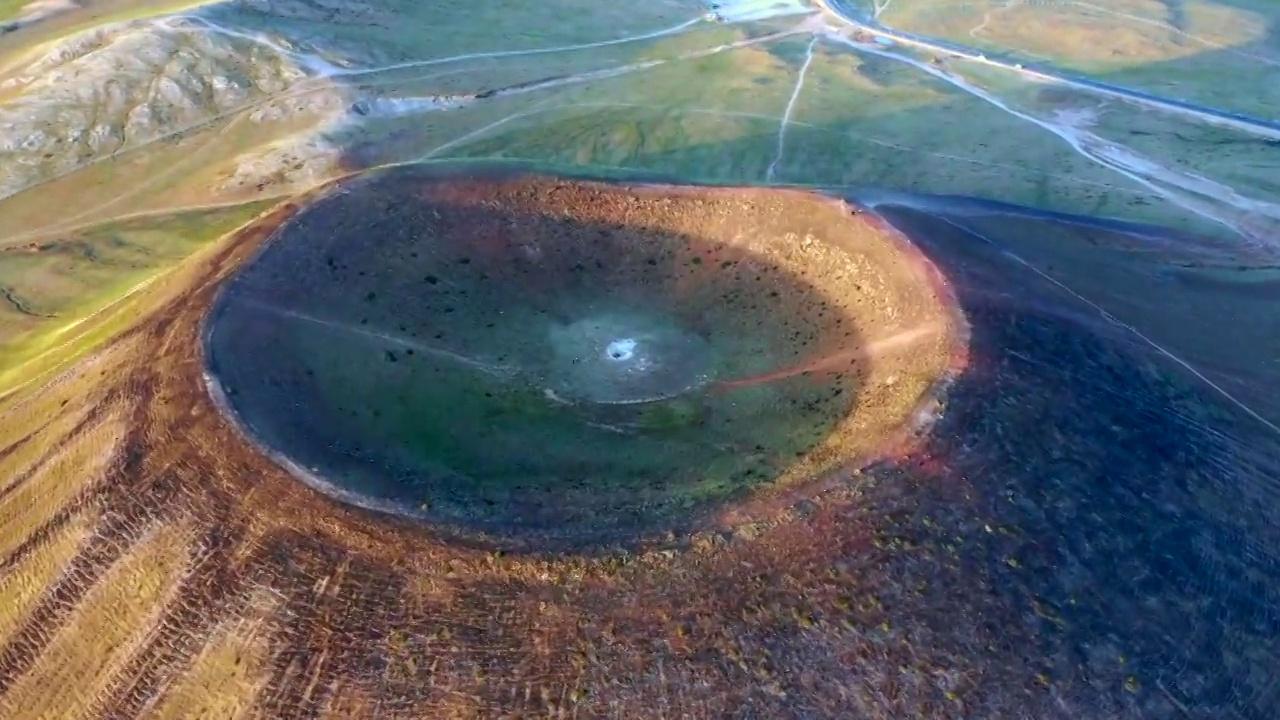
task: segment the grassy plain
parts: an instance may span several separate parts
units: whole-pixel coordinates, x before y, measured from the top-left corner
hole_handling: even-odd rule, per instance
[[[1268,388],[1280,387],[1280,317],[1270,309],[1280,285],[1266,270],[1220,257],[1198,256],[1195,245],[1173,241],[1156,244],[1137,242],[1103,231],[1088,232],[1063,226],[1056,227],[1004,217],[969,220],[966,225],[980,234],[1016,238],[1010,245],[1018,255],[1038,268],[1050,268],[1054,277],[1070,278],[1070,290],[1088,299],[1118,322],[1127,324],[1161,347],[1170,348],[1184,361],[1274,423],[1280,424],[1280,398]],[[1230,322],[1188,322],[1188,318],[1230,318]],[[1142,338],[1129,338],[1142,346]]]
[[[97,519],[92,511],[86,511],[48,537],[26,556],[13,563],[0,574],[0,645],[6,643],[29,615],[47,589],[57,581],[81,550]]]
[[[659,30],[697,17],[700,5],[684,0],[662,0],[630,5],[579,0],[560,0],[550,5],[494,0],[460,4],[440,1],[392,0],[378,3],[350,3],[326,13],[302,3],[283,3],[267,13],[251,5],[210,6],[210,17],[241,28],[273,31],[288,26],[290,35],[317,48],[328,58],[368,65],[424,60],[479,52],[514,51],[607,40]],[[378,43],[369,43],[370,31],[377,31]]]
[[[114,453],[124,433],[120,417],[108,417],[83,430],[80,436],[70,437],[66,449],[54,450],[36,466],[30,469],[27,477],[18,476],[6,489],[6,496],[0,502],[0,524],[7,530],[0,542],[0,553],[7,556],[15,551],[22,542],[62,512],[79,505],[87,488],[101,477],[106,468],[115,460]]]
[[[1266,17],[1218,2],[1193,0],[1179,3],[1179,12],[1171,13],[1169,4],[1155,0],[1124,0],[1101,3],[1068,0],[1048,3],[963,2],[939,3],[925,0],[890,3],[879,19],[884,25],[993,49],[1012,51],[1067,62],[1079,68],[1098,71],[1123,66],[1161,62],[1258,42],[1266,38]]]
[[[457,136],[436,157],[537,162],[595,168],[603,172],[655,172],[701,182],[748,183],[765,182],[769,166],[777,160],[775,181],[800,185],[876,187],[912,192],[975,195],[1049,209],[1168,223],[1197,222],[1189,214],[1155,195],[1149,188],[1084,158],[1059,137],[898,62],[854,54],[834,43],[820,42],[789,117],[779,153],[783,122],[808,42],[801,37],[654,68],[628,78],[567,89],[543,99],[485,109],[471,125],[482,129]],[[707,77],[704,83],[687,82],[688,77]],[[748,73],[736,74],[729,68],[750,68]]]
[[[0,200],[0,223],[6,230],[0,237],[0,248],[57,235],[70,229],[108,223],[114,218],[137,213],[180,214],[183,207],[233,199],[221,197],[193,181],[206,168],[219,166],[225,158],[211,153],[218,150],[234,155],[265,141],[263,135],[279,128],[259,128],[259,133],[245,138],[246,144],[231,148],[223,142],[224,131],[235,118],[211,121],[208,126],[85,164],[73,171],[47,180],[15,195]]]
[[[1130,0],[1095,2],[1065,0],[1045,3],[977,1],[952,3],[933,0],[893,0],[878,19],[887,26],[1023,59],[1046,61],[1058,67],[1156,94],[1266,118],[1275,116],[1280,105],[1280,84],[1274,81],[1280,69],[1280,37],[1276,34],[1280,16],[1274,4],[1249,0],[1184,0],[1166,3],[1155,0]]]
[[[735,183],[762,181],[773,166],[779,181],[807,185],[862,185],[923,192],[973,194],[1067,211],[1090,212],[1170,223],[1186,222],[1188,214],[1163,202],[1144,186],[1082,158],[1058,138],[906,65],[820,42],[792,109],[785,140],[778,139],[809,40],[805,35],[694,57],[688,55],[762,31],[709,25],[676,36],[591,50],[510,58],[476,58],[461,63],[380,71],[341,80],[339,90],[354,99],[467,94],[560,77],[563,83],[512,95],[480,99],[458,109],[302,127],[246,120],[250,108],[183,137],[108,161],[39,188],[40,194],[81,197],[89,208],[102,205],[113,214],[197,202],[202,193],[244,199],[281,193],[274,180],[251,187],[226,181],[241,156],[252,156],[275,143],[313,138],[337,149],[348,168],[399,162],[419,157],[517,160],[665,173],[705,181]],[[0,212],[12,227],[37,230],[58,221],[50,203],[29,202],[19,197],[0,204]],[[262,104],[304,101],[309,92],[333,92],[334,87],[292,90]],[[131,189],[125,174],[147,178]],[[675,5],[643,20],[656,23]],[[633,64],[652,61],[662,63],[646,69]],[[448,55],[433,44],[433,58]],[[568,34],[555,42],[574,42]]]
[[[1280,165],[1280,141],[1257,137],[1228,128],[1217,127],[1144,111],[1138,108],[1117,103],[1107,105],[1098,116],[1094,129],[1100,136],[1108,138],[1179,171],[1201,176],[1265,203],[1274,203],[1280,196],[1280,176],[1275,171]]]
[[[31,377],[78,357],[135,321],[132,295],[176,265],[267,208],[270,201],[210,210],[200,210],[176,215],[137,218],[99,226],[27,246],[10,247],[0,252],[0,280],[9,300],[0,312],[0,390],[5,390]]]
[[[28,0],[0,0],[0,22],[4,22],[18,17],[21,13],[24,7],[28,4]]]

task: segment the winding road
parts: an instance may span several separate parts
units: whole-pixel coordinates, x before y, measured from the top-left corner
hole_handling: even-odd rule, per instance
[[[874,36],[927,51],[949,55],[1015,72],[1029,79],[1053,82],[1108,95],[1149,107],[1195,117],[1204,121],[1280,141],[1280,122],[1258,118],[1169,98],[1064,72],[1046,65],[1028,62],[1017,62],[989,56],[981,50],[944,40],[887,27],[854,6],[854,0],[813,0],[821,9],[852,27]]]

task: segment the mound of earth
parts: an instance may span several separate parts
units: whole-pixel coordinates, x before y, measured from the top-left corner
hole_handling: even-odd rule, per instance
[[[435,177],[397,170],[281,204],[176,272],[132,325],[86,362],[6,402],[0,460],[18,468],[0,494],[11,527],[5,559],[22,612],[0,650],[0,716],[61,717],[91,705],[101,717],[222,716],[232,704],[257,717],[475,717],[1185,717],[1269,717],[1267,665],[1277,630],[1274,526],[1266,511],[1276,473],[1261,433],[1245,434],[1224,403],[1174,377],[1099,323],[1065,312],[1058,285],[1020,271],[1001,245],[966,233],[967,218],[889,207],[882,212],[938,264],[946,284],[867,214],[809,195],[733,190],[622,187],[543,178]],[[330,427],[288,407],[388,387],[408,397],[432,397],[408,367],[412,320],[459,337],[418,337],[415,345],[519,370],[518,379],[561,398],[541,417],[557,428],[613,423],[628,442],[659,447],[651,432],[684,444],[716,432],[672,411],[662,423],[639,423],[638,410],[717,402],[741,392],[788,394],[841,386],[857,399],[823,402],[834,428],[811,422],[822,414],[778,404],[752,418],[768,427],[817,427],[785,473],[680,504],[710,469],[691,453],[680,477],[636,504],[641,477],[590,478],[600,498],[567,490],[561,499],[562,533],[580,548],[551,545],[533,519],[482,499],[501,479],[469,487],[441,473],[430,490],[477,502],[473,518],[428,506],[419,520],[369,512],[296,480],[306,460],[259,428],[251,439],[214,399],[225,386],[234,416],[248,420],[232,370],[274,392],[277,428],[290,421],[309,439]],[[489,357],[491,335],[451,318],[506,302],[555,309],[571,290],[599,298],[553,258],[624,268],[626,242],[586,254],[623,230],[653,246],[701,249],[653,278],[658,289],[617,283],[643,300],[626,319],[632,346],[573,313],[498,334],[525,339],[520,355]],[[904,398],[930,396],[902,389],[940,357],[935,341],[969,355],[927,437],[890,449],[892,428],[918,428]],[[732,251],[771,270],[777,306],[732,326],[707,288],[760,290],[754,275],[729,283],[709,266]],[[431,457],[402,430],[347,467],[313,465],[313,480],[368,483],[346,491],[370,505],[381,454],[403,445],[424,466]],[[459,403],[429,409],[473,433],[471,389],[503,374],[468,373],[435,352],[441,371],[460,379]],[[564,349],[599,348],[587,368],[683,352],[640,373],[560,373]],[[382,309],[377,300],[409,272],[438,293],[449,280],[472,301],[448,313],[421,287]],[[754,338],[781,342],[751,374],[721,374],[719,357]],[[268,380],[314,357],[318,392],[286,394]],[[582,249],[527,230],[598,221],[599,233]],[[853,258],[854,275],[788,261],[785,249]],[[528,467],[560,468],[568,444],[527,442]],[[420,257],[397,255],[396,218],[406,218]],[[501,236],[540,240],[527,275],[513,270],[521,243]],[[779,333],[788,318],[813,326],[812,349]],[[537,427],[504,405],[497,423],[517,436]],[[901,320],[938,307],[941,336]],[[351,312],[322,326],[278,310]],[[220,367],[219,342],[261,348]],[[871,267],[888,279],[921,278],[895,293],[873,286]],[[856,378],[820,362],[852,349]],[[1064,232],[1042,218],[998,233]],[[538,485],[529,483],[507,496],[536,510]],[[707,323],[689,321],[689,298],[706,297]],[[642,542],[684,524],[698,525],[672,542]],[[468,273],[497,272],[513,286],[496,289]],[[205,677],[250,677],[205,694]],[[641,547],[598,546],[610,529]],[[842,472],[882,453],[890,459],[855,475]],[[390,412],[392,399],[369,393],[360,402]],[[219,339],[239,312],[245,337]],[[506,540],[473,544],[449,528]],[[833,311],[857,332],[829,331]],[[575,519],[597,509],[604,530]],[[325,247],[347,249],[330,271]],[[359,431],[372,412],[336,427]],[[522,222],[482,224],[485,212]],[[966,324],[947,312],[954,292]],[[863,302],[838,294],[864,285]],[[376,322],[403,316],[406,330]]]

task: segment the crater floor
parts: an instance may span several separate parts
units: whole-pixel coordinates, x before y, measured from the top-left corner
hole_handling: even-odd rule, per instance
[[[496,176],[400,169],[362,177],[323,197],[277,231],[261,254],[226,286],[210,320],[206,351],[217,393],[254,439],[314,487],[357,505],[424,520],[456,533],[592,542],[625,540],[682,530],[777,491],[860,466],[896,443],[940,386],[962,335],[962,321],[923,257],[900,237],[865,220],[841,201],[791,191],[624,185],[539,176]]]

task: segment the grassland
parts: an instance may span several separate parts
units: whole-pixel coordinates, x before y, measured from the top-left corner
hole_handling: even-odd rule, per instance
[[[1104,3],[1077,2],[1025,3],[968,2],[948,3],[909,0],[892,4],[878,19],[889,26],[993,49],[1008,50],[1068,63],[1083,70],[1102,71],[1119,67],[1158,63],[1260,42],[1266,38],[1267,17],[1219,2],[1181,2],[1176,17],[1167,3],[1150,0],[1126,0]]]
[[[1280,105],[1280,90],[1274,80],[1280,69],[1280,50],[1273,39],[1272,46],[1253,54],[1217,51],[1164,63],[1137,65],[1107,72],[1104,78],[1117,84],[1171,97],[1182,98],[1205,105],[1263,118],[1274,118]],[[1247,94],[1230,88],[1237,84],[1251,88]]]
[[[50,536],[36,549],[7,568],[0,580],[0,599],[4,600],[0,608],[0,643],[7,643],[10,636],[28,616],[48,587],[54,584],[73,560],[87,539],[96,519],[91,513],[83,513]]]
[[[633,6],[578,0],[564,0],[545,6],[500,1],[465,4],[396,0],[378,3],[344,3],[327,13],[301,3],[281,3],[265,12],[246,5],[210,6],[210,17],[238,27],[275,31],[286,23],[294,37],[321,49],[326,57],[372,65],[431,59],[475,52],[479,48],[512,51],[598,41],[656,30],[695,18],[700,6],[684,0],[657,0]],[[376,45],[368,42],[370,29],[377,28],[379,41]],[[432,29],[449,28],[448,32],[432,33]]]
[[[223,209],[193,211],[172,216],[145,217],[113,223],[0,251],[0,280],[9,300],[0,313],[0,387],[8,388],[81,356],[131,323],[129,297],[185,259],[261,212],[269,203],[252,203]]]
[[[2,0],[0,3],[0,22],[4,22],[18,17],[29,0]]]
[[[1023,59],[1042,61],[1132,88],[1265,118],[1275,116],[1280,100],[1274,79],[1280,68],[1280,43],[1276,34],[1278,16],[1274,4],[1233,0],[1188,0],[1168,3],[1157,0],[1123,0],[1119,2],[1062,1],[1045,3],[976,1],[951,3],[928,0],[894,0],[878,18],[885,25]],[[1246,94],[1229,88],[1250,87]]]
[[[269,628],[273,617],[281,611],[278,598],[265,591],[249,599],[240,616],[226,621],[212,632],[205,643],[160,702],[143,715],[144,720],[237,720],[253,715],[253,699],[263,690],[268,678]]]
[[[1072,278],[1071,289],[1095,302],[1117,321],[1134,327],[1161,347],[1178,348],[1177,356],[1274,422],[1280,420],[1280,401],[1266,389],[1280,385],[1280,320],[1269,308],[1277,283],[1263,271],[1251,271],[1248,265],[1198,255],[1196,245],[1173,242],[1153,248],[1111,237],[1108,233],[1085,234],[1063,228],[1032,230],[1035,224],[988,217],[969,223],[977,233],[1016,237],[1015,252],[1038,268],[1053,268],[1056,274]],[[1186,322],[1186,317],[1232,317],[1232,322]],[[1249,286],[1252,275],[1257,275],[1256,285]]]
[[[706,182],[759,183],[774,168],[779,181],[802,185],[857,185],[946,194],[972,194],[1042,207],[1213,229],[1139,182],[1093,163],[1050,133],[905,64],[853,52],[830,41],[819,42],[794,103],[790,102],[806,57],[807,34],[755,42],[764,29],[705,26],[674,36],[590,50],[511,58],[477,58],[444,65],[386,70],[283,91],[178,138],[108,160],[39,188],[43,196],[74,196],[113,214],[200,202],[202,197],[248,199],[295,191],[341,170],[428,157],[586,165],[600,172],[655,171]],[[477,99],[456,109],[395,116],[282,122],[249,120],[251,114],[331,96],[355,100],[464,96],[546,80],[547,87]],[[0,214],[12,227],[37,231],[58,221],[49,203],[27,202],[18,197],[0,204]],[[620,28],[628,33],[650,30],[689,8],[660,7]],[[540,37],[521,47],[597,40],[582,26],[559,38]],[[287,22],[311,22],[317,49],[347,30],[294,17]],[[294,182],[287,177],[313,156],[318,164]],[[458,48],[497,47],[460,35]],[[518,13],[497,23],[498,30],[527,21]],[[413,55],[413,63],[451,52],[433,43],[431,56]],[[237,168],[256,163],[263,169],[244,175]],[[728,42],[754,43],[737,49],[716,48]],[[147,178],[131,189],[125,175]]]
[[[804,39],[783,39],[762,48],[751,47],[644,71],[635,78],[568,89],[546,99],[515,98],[512,103],[474,110],[472,127],[487,128],[453,141],[437,157],[529,162],[594,168],[599,172],[650,172],[713,183],[762,182],[776,158],[776,181],[804,186],[860,186],[924,193],[977,195],[1049,209],[1212,228],[1156,194],[1150,188],[1096,164],[1050,133],[898,62],[850,53],[834,43],[819,43],[787,125],[782,153],[777,151],[785,113],[805,51]],[[749,74],[730,73],[729,67],[750,68]],[[706,83],[683,82],[688,77],[708,77]]]
[[[54,452],[29,469],[27,478],[19,475],[12,479],[0,509],[0,522],[7,530],[0,553],[11,555],[23,541],[60,514],[78,505],[87,487],[99,479],[109,464],[115,459],[114,454],[124,433],[118,416],[105,418],[96,425],[78,429],[84,436],[74,438],[68,451]]]

